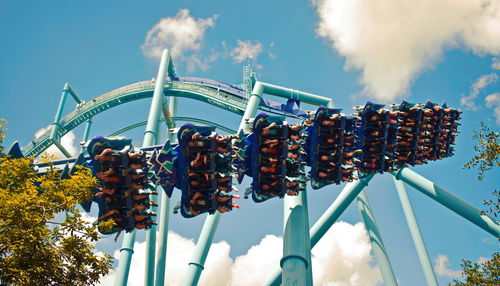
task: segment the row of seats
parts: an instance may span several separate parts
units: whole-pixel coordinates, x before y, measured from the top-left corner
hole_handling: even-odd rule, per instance
[[[152,217],[156,214],[148,211],[151,205],[157,205],[149,200],[149,195],[153,193],[148,190],[148,181],[146,176],[147,168],[145,153],[140,151],[134,151],[129,141],[121,139],[109,139],[101,137],[92,139],[88,146],[89,155],[91,156],[93,171],[98,180],[99,188],[95,196],[100,204],[99,216],[98,221],[114,220],[115,226],[112,232],[120,232],[124,230],[128,233],[134,229],[149,229],[154,223]]]
[[[247,170],[246,174],[253,178],[252,185],[250,191],[255,202],[262,202],[273,197],[278,197],[283,198],[285,194],[292,195],[296,195],[301,191],[305,189],[304,154],[303,145],[305,144],[303,138],[303,129],[302,124],[290,125],[284,121],[282,117],[270,116],[261,112],[254,120],[252,130],[252,134],[247,137],[247,146],[246,159]]]
[[[313,120],[307,120],[304,124],[308,129],[307,141],[309,146],[309,164],[311,167],[310,175],[312,188],[317,189],[332,183],[337,184],[352,181],[354,168],[352,162],[355,136],[354,131],[353,120],[340,113],[341,109],[331,109],[320,107],[316,112]]]
[[[343,114],[340,109],[321,107],[315,112],[309,114],[309,118],[297,124],[289,124],[282,118],[261,113],[254,119],[251,131],[246,138],[241,131],[239,135],[219,136],[214,128],[184,124],[177,133],[179,145],[174,148],[168,140],[161,149],[153,152],[146,165],[146,153],[133,152],[129,140],[114,141],[108,138],[94,139],[89,146],[89,153],[94,164],[94,171],[100,182],[101,188],[97,196],[104,204],[100,220],[113,219],[117,225],[117,230],[129,231],[135,228],[148,228],[154,223],[150,217],[154,215],[146,210],[153,204],[149,201],[148,182],[162,186],[169,197],[175,187],[182,191],[182,198],[178,208],[184,217],[193,217],[202,213],[227,212],[239,206],[232,200],[239,197],[231,194],[233,187],[232,178],[236,177],[241,184],[244,175],[252,176],[252,184],[245,195],[251,193],[254,202],[261,202],[274,197],[282,198],[286,195],[295,195],[306,188],[306,181],[310,178],[313,189],[318,189],[326,185],[352,181],[370,174],[394,171],[400,166],[417,165],[452,156],[461,112],[445,105],[441,106],[430,102],[424,105],[403,102],[387,110],[383,105],[368,102],[365,106],[356,108],[358,112],[350,116]],[[309,175],[305,175],[305,164],[311,167]]]
[[[235,207],[240,207],[232,200],[239,197],[231,194],[233,189],[232,182],[233,175],[232,164],[234,153],[231,141],[236,136],[221,136],[214,132],[214,128],[210,127],[203,127],[187,124],[180,129],[178,134],[179,146],[179,172],[181,173],[180,188],[183,192],[183,196],[181,202],[181,214],[185,217],[193,217],[205,212],[212,213],[216,211],[223,213],[231,210]]]
[[[369,173],[395,171],[400,165],[420,165],[432,161],[452,156],[454,140],[456,136],[460,111],[450,108],[445,105],[441,106],[431,102],[424,105],[409,103],[404,101],[398,105],[392,105],[392,110],[385,109],[382,105],[369,103],[357,113],[358,148],[362,151],[358,153],[356,162],[362,175]]]

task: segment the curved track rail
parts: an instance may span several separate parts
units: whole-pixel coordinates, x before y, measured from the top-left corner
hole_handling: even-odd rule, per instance
[[[165,96],[172,96],[189,98],[201,101],[231,112],[241,115],[243,115],[247,102],[248,94],[243,90],[228,84],[212,80],[192,77],[180,77],[178,78],[168,78],[165,84],[164,92]],[[143,81],[125,86],[106,93],[87,102],[83,102],[77,105],[76,109],[71,112],[60,121],[57,135],[60,138],[90,118],[113,107],[126,103],[141,99],[152,97],[154,89],[154,82],[150,81]],[[49,126],[43,134],[23,147],[22,151],[25,156],[37,156],[53,144],[50,136],[53,126]],[[263,102],[258,109],[291,117],[298,117],[294,114],[290,113],[265,105]]]
[[[205,120],[200,119],[192,117],[172,117],[173,120],[177,122],[180,121],[189,122],[193,122],[198,123],[209,126],[213,126],[219,129],[228,133],[236,133],[236,130],[229,128],[211,121]],[[108,135],[111,136],[116,136],[131,130],[142,126],[146,126],[147,122],[148,121],[141,121],[118,130]],[[165,121],[163,118],[159,120],[163,122]]]

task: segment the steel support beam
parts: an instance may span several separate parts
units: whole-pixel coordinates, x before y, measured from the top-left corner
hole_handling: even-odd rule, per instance
[[[481,214],[481,211],[460,198],[434,183],[408,168],[402,168],[396,172],[391,172],[397,179],[401,180],[439,203],[466,219],[488,232],[497,238],[500,237],[500,222],[485,214]]]
[[[210,247],[212,243],[215,232],[219,222],[221,213],[217,211],[212,215],[207,215],[206,219],[201,232],[193,255],[190,263],[189,264],[185,279],[182,285],[186,286],[197,285],[202,272],[204,268],[204,264],[206,260]]]
[[[161,186],[158,191],[161,192],[161,203],[158,205],[161,209],[159,221],[160,225],[159,226],[158,249],[156,264],[155,281],[155,286],[163,286],[165,279],[165,273],[167,249],[168,235],[168,231],[170,207],[170,198],[163,192]],[[164,116],[165,116],[165,110],[168,111],[168,115],[173,116],[176,112],[176,98],[170,95],[169,100],[169,105],[165,100],[162,107]],[[168,138],[171,142],[175,141],[175,133],[171,129],[175,128],[175,122],[171,116],[170,119],[165,118],[168,128],[167,135],[168,133]]]
[[[49,138],[52,142],[67,158],[71,157],[71,156],[67,150],[63,147],[59,140],[58,134],[59,126],[62,115],[68,94],[70,93],[70,88],[68,83],[65,83],[60,99],[56,113],[52,125],[52,129]]]
[[[283,257],[280,262],[282,270],[282,284],[287,285],[290,283],[297,283],[297,285],[313,285],[311,250],[311,244],[309,231],[309,222],[307,198],[307,192],[300,192],[298,196],[285,196],[284,201],[284,222]],[[315,99],[320,99],[322,103],[316,102],[316,104],[325,104],[332,109],[334,106],[333,100],[319,97],[313,95]]]
[[[324,235],[336,221],[345,210],[365,187],[366,187],[374,175],[370,175],[362,179],[348,183],[330,206],[318,220],[310,229],[310,243],[312,249]],[[281,276],[281,270],[277,270],[265,285],[280,285],[282,279]]]
[[[410,201],[405,187],[403,182],[393,177],[397,192],[400,199],[401,203],[404,213],[417,253],[428,286],[438,286],[438,283],[423,239]]]
[[[85,126],[84,133],[82,139],[82,143],[83,141],[81,148],[81,152],[82,152],[86,151],[84,147],[83,148],[83,143],[87,142],[88,139],[90,134],[90,131],[92,123],[92,117],[90,117],[87,121],[87,122]]]
[[[153,146],[157,140],[158,128],[159,124],[158,124],[161,112],[161,107],[164,90],[164,82],[166,78],[167,68],[171,60],[169,52],[165,49],[163,52],[154,91],[149,113],[147,126],[144,134],[143,147]],[[126,233],[120,252],[120,258],[117,276],[115,283],[116,286],[123,285],[123,286],[127,285],[128,276],[136,234],[135,230],[129,233]],[[154,281],[154,260],[156,245],[155,235],[156,231],[156,226],[154,225],[146,232],[146,261],[145,265],[146,269],[145,278],[145,285],[153,285]]]
[[[377,226],[376,221],[371,209],[368,199],[365,192],[361,191],[357,198],[357,202],[359,210],[367,231],[372,247],[373,253],[377,262],[385,284],[383,285],[392,286],[396,286],[398,285],[383,242],[382,238]]]
[[[307,243],[309,239],[307,215],[307,195],[306,191],[302,191],[296,196],[290,196],[286,195],[284,201],[284,224],[283,247],[283,256],[280,261],[280,265],[282,269],[282,285],[313,285],[308,283],[308,271],[310,258],[310,248],[308,248],[309,243]]]

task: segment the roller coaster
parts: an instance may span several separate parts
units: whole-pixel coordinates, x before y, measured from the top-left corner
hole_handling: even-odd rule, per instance
[[[171,193],[176,189],[182,190],[182,200],[173,209],[186,218],[208,213],[183,284],[197,286],[221,215],[240,206],[233,200],[240,197],[231,193],[236,187],[233,178],[240,184],[244,176],[252,177],[252,183],[243,195],[258,203],[275,198],[283,199],[285,211],[283,258],[265,285],[312,285],[311,250],[349,205],[356,199],[385,285],[398,285],[364,189],[375,175],[386,172],[392,174],[427,283],[436,286],[437,281],[405,188],[405,183],[495,236],[500,237],[500,222],[413,171],[409,167],[451,157],[461,112],[445,105],[404,103],[391,105],[391,109],[372,103],[356,107],[356,113],[347,115],[336,109],[332,99],[259,81],[247,67],[242,87],[213,80],[191,77],[178,77],[170,53],[164,50],[156,80],[139,82],[106,93],[87,102],[81,100],[67,83],[64,87],[54,121],[45,132],[22,148],[16,142],[8,152],[15,157],[39,155],[53,144],[68,158],[54,161],[55,165],[90,166],[101,184],[93,201],[99,206],[99,221],[114,221],[115,227],[102,233],[107,234],[125,231],[115,285],[126,285],[137,231],[146,230],[145,285],[163,285],[165,276],[166,242]],[[104,137],[97,136],[89,140],[93,117],[118,105],[152,97],[148,120],[127,126]],[[242,116],[240,125],[235,129],[198,118],[176,116],[177,97],[191,98]],[[346,183],[345,187],[318,221],[309,229],[307,195],[308,181],[314,190],[328,185]],[[86,143],[79,158],[72,158],[59,139],[82,123],[86,123],[83,139]],[[141,148],[132,147],[132,141],[117,135],[142,126],[147,126]],[[70,95],[76,102],[78,107],[63,118],[62,111]],[[169,130],[164,144],[159,145],[159,127],[164,120]],[[301,102],[320,107],[314,111],[301,110]],[[265,98],[265,94],[287,99],[285,103],[275,102]],[[71,176],[72,169],[65,167],[62,176]],[[161,217],[155,217],[156,208],[161,208]],[[156,258],[156,236],[157,232],[159,252]],[[82,206],[90,211],[92,201]],[[179,121],[190,122],[178,127]],[[38,162],[38,169],[47,166]],[[220,135],[217,129],[230,135]]]

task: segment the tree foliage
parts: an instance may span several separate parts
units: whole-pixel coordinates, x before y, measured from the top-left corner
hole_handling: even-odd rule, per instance
[[[49,167],[44,174],[39,174],[32,168],[32,158],[13,159],[4,154],[2,145],[5,134],[4,120],[0,124],[0,282],[9,285],[95,285],[101,277],[107,274],[111,267],[111,257],[107,255],[97,255],[92,243],[99,239],[96,227],[83,220],[76,204],[91,197],[91,189],[96,186],[96,182],[90,171],[84,167],[80,169],[68,179],[61,179],[60,175],[54,167]],[[45,160],[51,159],[46,155]]]
[[[485,173],[495,167],[500,167],[500,154],[499,133],[495,131],[490,130],[488,126],[485,123],[481,122],[481,129],[472,131],[474,132],[472,137],[474,140],[478,140],[477,144],[473,147],[476,154],[473,159],[466,163],[463,167],[468,169],[473,168],[478,168],[478,180],[483,180],[485,177]]]
[[[473,159],[463,166],[465,168],[478,168],[478,180],[482,180],[486,177],[486,172],[492,169],[500,166],[500,155],[499,132],[491,131],[487,125],[481,122],[481,130],[474,130],[473,139],[478,141],[474,147],[476,154]],[[456,279],[452,285],[458,286],[471,285],[500,285],[500,253],[495,251],[491,259],[477,263],[473,263],[469,260],[463,258],[461,263],[462,271],[462,276],[460,280]],[[488,212],[496,217],[500,212],[500,194],[498,190],[494,190],[492,198],[485,200],[484,203],[488,208]]]
[[[465,168],[477,168],[478,172],[478,180],[483,180],[486,176],[486,172],[493,168],[500,167],[500,152],[499,133],[491,130],[485,123],[481,122],[481,130],[474,130],[472,138],[478,141],[474,147],[475,157],[463,166]],[[497,217],[500,212],[500,193],[498,190],[494,190],[491,199],[486,199],[484,203],[488,208],[487,212]]]
[[[454,280],[455,286],[478,285],[491,286],[495,286],[500,285],[500,253],[496,252],[490,260],[486,260],[479,263],[472,263],[471,261],[464,259],[461,265],[462,269],[463,267],[462,274],[464,281]]]

